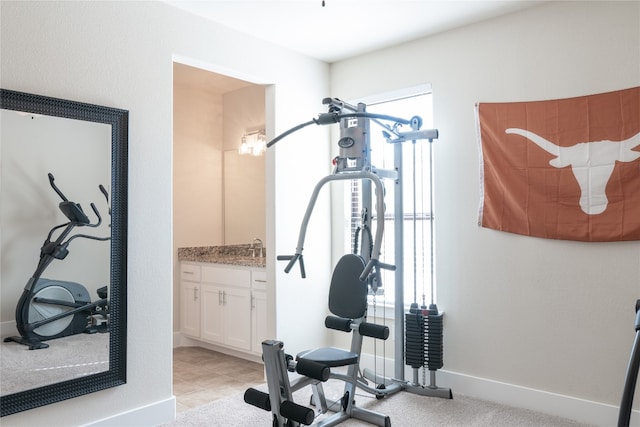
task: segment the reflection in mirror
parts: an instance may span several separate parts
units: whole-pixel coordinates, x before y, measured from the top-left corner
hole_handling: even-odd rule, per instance
[[[121,384],[125,382],[126,316],[126,164],[128,113],[122,110],[2,90],[0,145],[0,313],[2,341],[0,348],[0,403],[2,416]]]
[[[13,333],[12,340],[36,348],[50,345],[45,340],[68,335],[48,351],[44,360],[39,352],[25,352],[25,347],[3,343],[0,366],[1,394],[6,395],[108,369],[108,335],[82,335],[71,337],[76,332],[85,332],[87,324],[101,321],[98,310],[88,309],[51,321],[57,313],[69,313],[75,307],[44,302],[34,302],[35,298],[48,298],[85,306],[98,298],[97,289],[109,284],[109,243],[88,238],[110,238],[108,209],[97,184],[110,185],[111,172],[110,151],[110,125],[7,110],[0,110],[2,175],[0,192],[1,264],[2,323],[8,329],[16,323],[16,310],[21,312],[18,320],[26,316]],[[92,202],[103,219],[100,225],[86,231],[81,221],[67,219],[60,208],[73,205],[63,204],[53,185],[73,204],[80,205],[93,223],[99,222],[89,207]],[[51,320],[32,331],[28,327],[46,319]],[[64,259],[55,258],[65,245],[68,241]],[[78,225],[72,229],[53,227],[61,224]],[[29,281],[32,292],[23,290]],[[50,185],[48,173],[56,180]],[[28,375],[36,369],[39,375]],[[68,351],[80,347],[83,351]],[[70,241],[73,236],[81,236]]]
[[[224,152],[223,164],[224,174],[224,245],[235,245],[251,243],[254,238],[260,238],[265,241],[266,232],[265,220],[266,216],[265,181],[265,156],[240,155],[237,150],[229,150]]]

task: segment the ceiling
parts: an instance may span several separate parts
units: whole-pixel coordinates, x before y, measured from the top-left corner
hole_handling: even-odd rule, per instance
[[[541,4],[545,0],[504,0],[500,1],[464,0],[323,0],[307,0],[165,0],[165,2],[241,32],[252,35],[317,59],[330,63],[415,39]]]

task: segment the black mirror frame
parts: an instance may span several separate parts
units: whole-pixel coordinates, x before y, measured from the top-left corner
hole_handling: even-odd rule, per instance
[[[127,267],[128,150],[128,111],[124,110],[3,89],[0,89],[0,108],[72,119],[109,124],[112,128],[111,139],[111,239],[110,288],[109,305],[110,311],[109,330],[109,369],[103,372],[24,391],[0,397],[0,417],[73,398],[126,383]]]

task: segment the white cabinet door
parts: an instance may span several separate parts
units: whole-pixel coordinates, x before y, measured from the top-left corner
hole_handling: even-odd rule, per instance
[[[185,281],[181,283],[181,332],[186,335],[196,338],[200,338],[200,293],[199,284]]]
[[[222,344],[245,350],[251,350],[251,310],[250,289],[238,288],[207,284],[202,284],[201,338],[212,343]]]
[[[223,291],[224,317],[224,343],[239,349],[247,350],[251,350],[251,293],[249,289],[243,288],[226,287]]]
[[[201,318],[201,337],[202,339],[216,343],[224,344],[224,323],[223,287],[215,285],[203,284],[201,286],[202,301]]]
[[[262,354],[261,342],[267,338],[266,291],[266,275],[264,271],[255,272],[242,268],[235,268],[218,265],[183,262],[181,266],[181,286],[180,290],[181,306],[181,332],[186,336],[256,354]]]
[[[258,354],[262,354],[262,342],[270,337],[267,336],[267,305],[266,292],[262,291],[253,291],[252,318],[252,352]]]

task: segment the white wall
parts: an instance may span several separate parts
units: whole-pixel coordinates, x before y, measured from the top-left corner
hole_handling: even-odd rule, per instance
[[[175,58],[251,81],[272,84],[267,101],[271,107],[266,122],[272,136],[314,116],[323,97],[327,95],[329,78],[327,65],[216,25],[159,2],[0,2],[0,87],[116,107],[129,110],[129,188],[127,385],[2,418],[2,426],[65,425],[84,425],[101,419],[104,425],[155,425],[168,420],[173,416],[172,377],[172,63]],[[289,169],[275,166],[300,156],[301,146],[290,139],[268,154],[267,190],[269,234],[267,240],[271,255],[295,247],[296,233],[290,225],[300,221],[302,215],[290,193],[280,189],[295,176],[305,191],[326,169],[314,162]],[[270,283],[278,282],[278,292],[271,290],[268,296],[273,306],[279,305],[278,335],[300,347],[308,346],[315,332],[301,331],[298,324],[287,319],[315,314],[313,307],[286,306],[289,295],[299,301],[323,290],[318,284],[327,281],[322,259],[310,266],[316,277],[300,287],[291,276],[285,276],[272,256],[267,267]],[[316,252],[328,254],[327,223],[314,231]],[[316,158],[329,157],[323,143],[304,145],[305,153]],[[134,423],[129,418],[141,413]]]
[[[177,248],[186,247],[220,245],[224,242],[223,231],[222,198],[223,178],[222,162],[223,156],[223,95],[189,85],[184,85],[176,83],[174,89],[173,123],[174,139],[173,157],[174,237],[174,250],[177,257]]]
[[[551,2],[527,10],[334,64],[331,76],[332,96],[350,99],[430,82],[433,88],[435,123],[441,134],[435,146],[438,305],[445,313],[445,340],[444,369],[454,373],[618,406],[633,336],[634,305],[640,294],[640,242],[594,244],[529,238],[477,227],[479,192],[479,161],[474,119],[475,102],[526,101],[587,95],[640,85],[640,2]],[[481,395],[483,390],[457,390]],[[606,424],[615,424],[615,418],[607,420]]]
[[[224,116],[223,120],[224,132],[224,151],[231,150],[238,151],[242,137],[246,132],[264,129],[265,125],[265,87],[258,85],[251,85],[251,86],[225,93],[223,97],[224,107]]]

